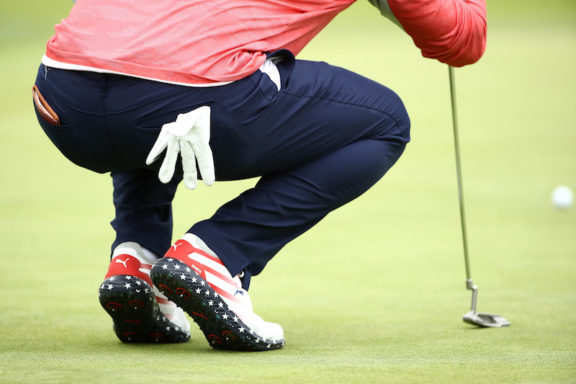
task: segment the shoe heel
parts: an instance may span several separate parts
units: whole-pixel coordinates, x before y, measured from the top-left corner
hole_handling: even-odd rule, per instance
[[[152,320],[154,317],[154,304],[155,296],[150,286],[142,280],[132,276],[118,275],[107,278],[101,285],[99,289],[99,300],[101,305],[113,320],[115,333],[122,342],[141,342],[144,336],[142,331],[150,328]]]
[[[170,322],[159,310],[153,290],[149,284],[137,277],[126,275],[118,275],[107,278],[99,287],[99,300],[102,307],[112,318],[116,335],[124,343],[167,343],[184,342],[189,340],[189,334],[183,331]]]

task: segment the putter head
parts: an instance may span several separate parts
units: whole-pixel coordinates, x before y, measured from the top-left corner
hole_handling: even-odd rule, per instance
[[[463,321],[470,324],[475,325],[479,327],[487,327],[496,328],[510,326],[510,322],[509,322],[503,317],[499,315],[494,314],[482,313],[478,313],[474,311],[470,311],[463,316]]]

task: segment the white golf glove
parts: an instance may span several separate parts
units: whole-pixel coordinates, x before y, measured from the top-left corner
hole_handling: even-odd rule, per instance
[[[182,159],[184,184],[190,189],[195,189],[197,185],[197,178],[196,161],[204,183],[209,186],[215,182],[215,174],[212,153],[209,145],[210,133],[210,107],[204,106],[183,114],[179,114],[175,122],[164,124],[158,137],[146,160],[147,166],[155,161],[166,148],[166,154],[159,171],[160,182],[167,183],[172,179],[179,153]]]

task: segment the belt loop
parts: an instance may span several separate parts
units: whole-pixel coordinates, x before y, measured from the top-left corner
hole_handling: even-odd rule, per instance
[[[47,66],[43,64],[42,65],[44,68],[44,79],[46,82],[47,78],[48,72],[50,68],[50,67]]]

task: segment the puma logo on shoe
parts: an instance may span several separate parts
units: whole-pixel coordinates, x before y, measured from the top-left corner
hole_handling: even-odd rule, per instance
[[[123,264],[126,269],[127,267],[127,262],[129,259],[122,260],[118,258],[118,259],[115,260],[116,263],[119,263]]]

